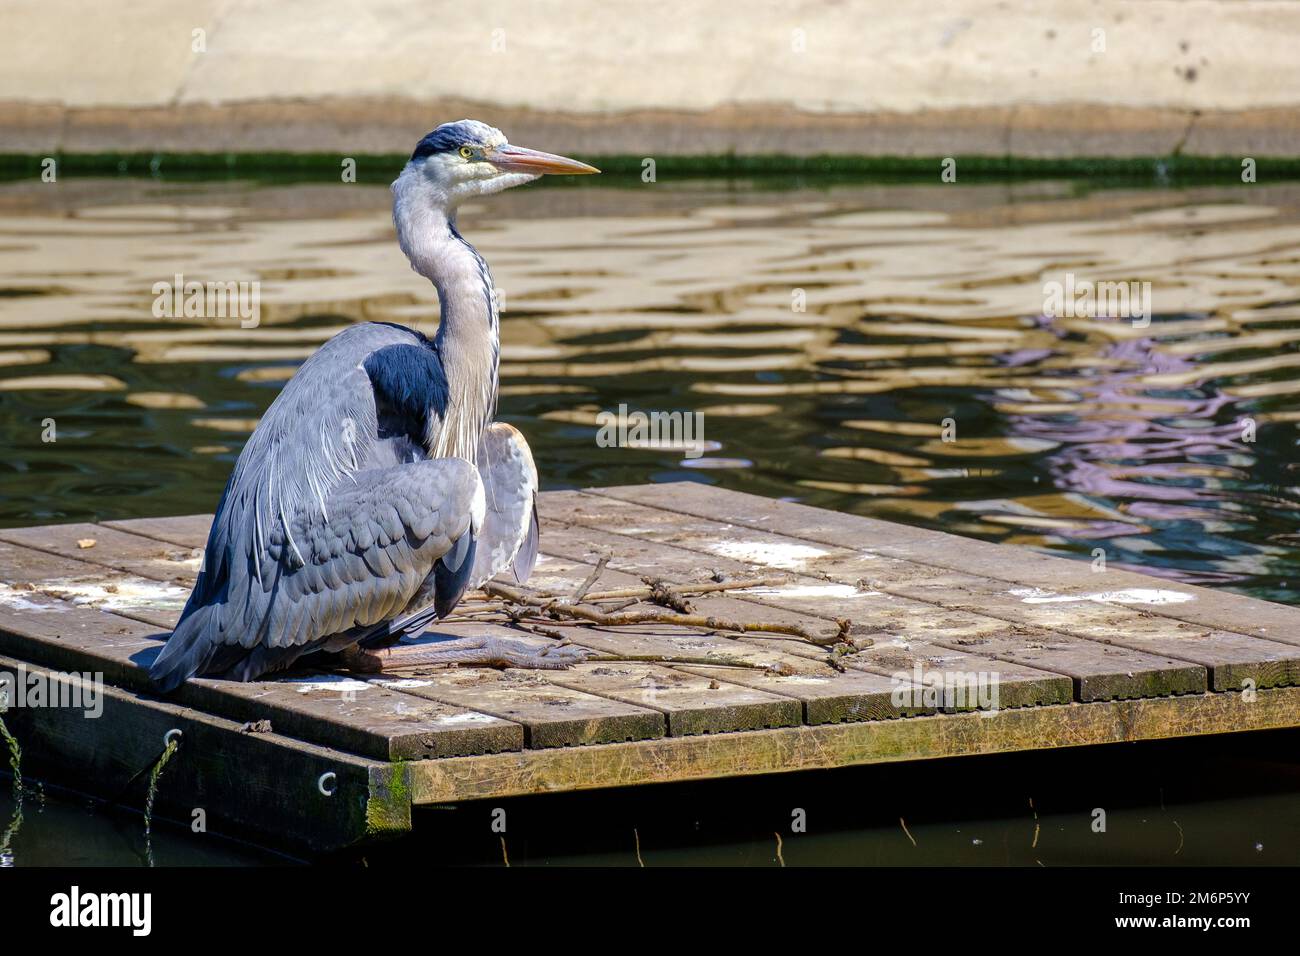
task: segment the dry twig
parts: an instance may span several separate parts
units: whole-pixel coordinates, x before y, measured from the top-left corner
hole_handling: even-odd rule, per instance
[[[571,602],[575,604],[583,603],[584,599],[601,575],[609,562],[609,555],[604,555],[599,558],[597,563],[587,578],[574,595]]]
[[[615,627],[642,624],[665,624],[741,633],[758,633],[790,637],[803,640],[820,647],[831,647],[842,641],[842,627],[834,633],[817,633],[801,625],[772,622],[744,622],[696,614],[685,614],[668,611],[639,611],[610,613],[584,606],[575,606],[561,603],[554,599],[537,597],[515,588],[498,583],[489,583],[485,587],[490,594],[522,606],[536,608],[557,620],[578,619],[605,627]]]

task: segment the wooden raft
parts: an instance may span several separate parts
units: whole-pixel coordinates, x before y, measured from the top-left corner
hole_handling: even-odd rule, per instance
[[[698,612],[722,618],[833,626],[848,617],[859,649],[828,666],[826,649],[778,634],[733,635],[669,625],[565,629],[570,642],[637,661],[592,660],[564,671],[432,670],[411,676],[308,673],[251,685],[198,679],[164,700],[150,693],[144,671],[174,624],[201,560],[210,515],[0,530],[0,671],[96,673],[105,681],[102,716],[94,720],[73,708],[11,708],[3,717],[24,750],[25,770],[87,792],[133,801],[140,795],[124,788],[160,755],[168,731],[181,730],[181,749],[168,765],[157,806],[184,821],[202,807],[215,827],[298,848],[328,850],[411,828],[411,806],[561,791],[1283,727],[1300,726],[1300,610],[1230,594],[995,544],[688,483],[544,493],[540,561],[529,588],[574,594],[603,556],[609,559],[600,587],[638,585],[643,574],[678,583],[782,574],[785,583],[692,598]],[[969,680],[972,674],[997,690],[997,708],[981,710],[974,701],[894,695],[939,679]],[[488,633],[544,642],[493,623],[440,625],[438,634]]]

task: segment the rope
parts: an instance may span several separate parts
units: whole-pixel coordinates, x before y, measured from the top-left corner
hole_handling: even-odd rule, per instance
[[[15,802],[21,807],[23,792],[23,787],[20,767],[21,757],[21,749],[16,739],[12,736],[2,718],[0,718],[0,734],[7,743],[10,755],[10,765],[13,779],[12,785]]]
[[[154,866],[151,842],[151,825],[153,809],[159,781],[166,765],[178,749],[180,745],[176,739],[169,739],[165,748],[150,770],[149,784],[144,815],[146,846],[146,854],[149,866]]]
[[[8,826],[0,839],[0,865],[9,866],[12,858],[11,843],[23,823],[23,801],[24,791],[20,767],[21,759],[21,749],[16,739],[12,736],[2,718],[0,718],[0,732],[7,744],[10,756],[10,765],[13,781],[14,812]]]

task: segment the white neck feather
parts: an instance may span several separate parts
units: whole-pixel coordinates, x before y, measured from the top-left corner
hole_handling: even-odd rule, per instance
[[[475,463],[481,435],[495,413],[498,387],[499,338],[497,304],[488,267],[472,246],[455,232],[454,209],[449,210],[446,193],[410,164],[393,185],[395,221],[399,243],[415,271],[432,281],[439,295],[441,319],[435,339],[451,393],[448,412],[429,448],[432,457],[461,457]]]

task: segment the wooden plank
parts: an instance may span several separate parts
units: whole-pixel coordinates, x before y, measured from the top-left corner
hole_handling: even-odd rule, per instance
[[[1105,582],[1103,590],[1158,588],[1184,593],[1194,600],[1148,607],[1152,613],[1209,628],[1246,634],[1300,647],[1300,608],[1109,567],[1099,575],[1091,571],[1091,562],[1057,557],[1015,546],[982,541],[856,515],[850,515],[694,483],[683,482],[588,490],[591,495],[626,501],[753,529],[770,531],[824,545],[836,546],[996,579],[1019,586],[1053,589],[1065,593],[1095,593],[1099,579]]]
[[[170,544],[114,528],[90,523],[76,523],[29,528],[0,529],[0,540],[32,549],[116,569],[151,579],[170,582],[187,589],[192,587],[202,560],[201,549]],[[95,542],[91,547],[82,547],[87,542]]]
[[[174,569],[168,565],[170,546],[134,533],[135,523],[123,523],[122,527],[102,528],[92,525],[72,525],[32,529],[10,533],[8,539],[13,542],[34,546],[69,557],[96,561],[108,567],[166,579],[174,578]],[[782,726],[789,723],[792,713],[797,722],[799,706],[787,698],[768,697],[752,689],[731,685],[725,690],[704,696],[714,700],[716,708],[710,716],[701,705],[703,698],[694,699],[684,686],[677,695],[662,695],[661,706],[654,707],[666,715],[669,733],[702,732],[722,732],[759,726]],[[567,672],[564,681],[556,680],[554,674],[538,673],[540,678],[568,687],[628,702],[641,695],[631,688],[613,688],[610,681],[586,681],[590,686],[576,686],[577,672]],[[204,520],[175,524],[153,523],[148,529],[155,534],[180,535],[197,532]],[[82,552],[78,543],[89,538],[98,540],[95,548]],[[677,675],[672,680],[690,683],[700,682],[698,677]],[[466,628],[441,629],[442,633],[467,634]],[[506,633],[498,635],[518,639],[518,634]],[[629,578],[628,583],[640,583]]]
[[[803,723],[812,724],[883,720],[934,713],[936,708],[908,702],[898,706],[894,701],[894,692],[900,686],[888,678],[856,670],[838,674],[826,668],[819,672],[790,674],[699,665],[676,665],[674,669],[718,680],[726,680],[769,693],[792,697],[803,706]],[[901,685],[903,690],[911,689],[908,683]]]
[[[204,548],[213,518],[212,513],[180,516],[103,521],[100,525],[188,548]]]
[[[1060,595],[1035,603],[1034,595],[978,592],[964,580],[936,580],[897,587],[896,592],[957,609],[976,610],[1011,622],[1082,637],[1109,645],[1199,664],[1208,670],[1211,690],[1240,690],[1250,681],[1256,687],[1292,686],[1300,683],[1300,648],[1243,634],[1213,629],[1079,596],[1077,600],[1058,600]]]
[[[1300,687],[1260,690],[1253,698],[1235,692],[998,710],[994,716],[974,712],[885,721],[838,723],[721,735],[671,737],[634,743],[418,762],[409,765],[412,800],[417,805],[543,793],[831,768],[842,766],[1056,748],[1300,726]]]
[[[1257,688],[1300,684],[1300,654],[1287,646],[1229,632],[1208,631],[1128,608],[1090,601],[1035,601],[997,586],[990,579],[877,556],[866,558],[846,548],[818,546],[778,534],[755,531],[744,536],[746,548],[736,550],[736,534],[716,522],[698,518],[685,527],[677,514],[620,502],[610,505],[576,493],[554,493],[546,501],[548,513],[594,528],[611,527],[704,554],[710,545],[730,546],[756,564],[788,569],[795,566],[823,573],[841,586],[869,578],[872,590],[943,607],[950,627],[954,622],[950,609],[1036,628],[1027,638],[1035,647],[1022,649],[996,625],[974,633],[967,624],[960,636],[950,631],[937,637],[950,652],[976,647],[987,654],[996,648],[1002,661],[1000,695],[1007,707],[1054,700],[1055,686],[1040,687],[1008,668],[1032,660],[1042,666],[1055,659],[1076,683],[1080,701],[1147,694],[1192,692],[1200,689],[1198,673],[1191,669],[1169,665],[1118,652],[1097,652],[1065,644],[1051,635],[1070,635],[1205,668],[1209,687],[1218,690],[1241,689],[1250,680]],[[812,605],[835,587],[806,583],[799,590]],[[711,613],[737,615],[735,607],[725,610],[729,598],[713,599]],[[913,618],[930,612],[921,608],[895,605],[891,610]],[[547,525],[546,543],[571,531]],[[735,573],[744,573],[747,561],[737,560],[726,565]],[[857,601],[857,593],[836,597],[839,602]],[[710,554],[707,563],[716,567],[721,556]],[[972,668],[978,673],[994,673],[988,666]],[[639,547],[624,545],[619,554]]]
[[[613,662],[587,662],[564,671],[548,672],[546,676],[550,683],[659,711],[665,718],[668,734],[672,736],[721,733],[798,725],[802,721],[803,707],[797,700],[731,681],[731,675],[703,676],[686,671],[648,664]]]
[[[123,794],[132,777],[151,766],[163,751],[165,734],[174,729],[181,730],[180,746],[168,765],[157,795],[156,812],[190,826],[196,810],[203,810],[211,831],[254,838],[267,845],[327,852],[375,837],[410,831],[410,787],[404,766],[373,762],[271,733],[245,733],[241,724],[168,702],[148,700],[126,690],[105,685],[99,699],[103,711],[90,719],[84,710],[70,707],[10,707],[4,719],[23,750],[23,772],[109,799],[120,797],[142,808],[147,773]],[[16,677],[52,679],[47,669],[3,656],[0,670]],[[334,774],[324,784],[329,796],[320,789],[323,774]]]
[[[78,605],[98,608],[169,631],[173,628],[188,596],[189,588],[116,570],[93,563],[62,557],[0,540],[0,568],[3,574],[0,596],[7,603],[23,602],[33,593],[46,594]]]
[[[728,684],[739,685],[797,700],[803,709],[803,720],[808,723],[884,719],[933,712],[933,708],[918,706],[895,706],[890,698],[898,683],[878,675],[859,672],[838,673],[821,661],[827,654],[818,650],[816,658],[787,654],[773,648],[782,642],[771,642],[771,647],[746,639],[733,639],[694,630],[663,625],[634,627],[602,628],[573,628],[569,637],[570,642],[609,654],[699,661],[699,663],[671,663],[672,670],[690,673]],[[451,624],[439,629],[449,633],[460,633],[461,625]],[[564,682],[567,674],[548,675],[553,682]],[[1069,680],[1061,677],[1068,695]],[[672,716],[669,712],[669,728],[672,733]],[[910,680],[901,685],[910,688]]]
[[[452,670],[431,670],[402,680],[401,692],[501,718],[524,726],[526,747],[533,749],[628,741],[663,736],[667,730],[664,716],[658,711],[555,684],[542,675],[550,672],[516,669],[459,668]],[[372,682],[385,682],[393,678],[367,678]]]
[[[879,719],[931,712],[934,708],[910,707],[900,710],[890,702],[891,692],[899,683],[837,674],[822,663],[828,652],[797,640],[776,640],[752,637],[734,639],[663,625],[635,628],[573,628],[569,637],[573,642],[608,653],[713,658],[720,663],[761,664],[775,673],[752,675],[734,668],[691,671],[778,693],[789,691],[806,705],[805,721],[811,723],[847,719]],[[904,686],[913,686],[911,675],[917,671],[959,686],[971,675],[986,675],[997,688],[999,707],[1065,702],[1071,699],[1071,677],[920,641],[904,642],[891,640],[887,649],[865,651],[843,661],[851,667],[892,678],[899,675]],[[690,598],[700,613],[745,620],[776,619],[791,623],[809,624],[807,615],[714,595]],[[545,570],[533,584],[570,594],[587,578],[591,566],[550,555],[540,566]],[[639,583],[639,578],[607,569],[598,586],[613,588]],[[782,674],[808,676],[809,681],[771,681]]]
[[[1199,692],[1207,688],[1207,669],[1196,664],[1024,626],[1013,626],[1001,620],[876,591],[861,591],[843,583],[827,584],[819,579],[795,574],[792,584],[758,591],[733,592],[737,600],[793,607],[808,615],[829,618],[845,613],[857,621],[868,621],[878,640],[913,645],[918,641],[984,658],[971,670],[999,675],[1007,663],[1071,677],[1077,701]],[[611,565],[637,571],[651,567],[674,581],[699,573],[697,552],[638,538],[623,546],[623,538],[587,526],[566,527],[547,522],[544,527],[548,548],[578,552],[595,547],[612,550],[620,556]],[[1044,674],[1043,683],[1013,690],[1010,700],[1018,693],[1039,694],[1044,701],[1053,699],[1060,687]],[[754,576],[755,566],[733,559],[716,559],[713,568],[737,576]],[[924,653],[916,653],[914,665],[928,668]],[[829,595],[835,595],[833,609],[828,611]],[[622,556],[638,563],[629,568]]]
[[[561,629],[570,642],[602,653],[660,663],[698,663],[738,669],[745,667],[763,668],[778,673],[822,673],[830,671],[824,661],[828,655],[824,649],[815,654],[786,654],[784,648],[794,642],[772,642],[768,645],[744,638],[731,638],[697,629],[655,624],[610,627],[588,626]],[[455,624],[448,624],[445,629],[453,634],[461,629]]]
[[[1052,673],[1045,660],[1040,667],[1027,666],[1006,658],[994,658],[922,640],[884,638],[841,661],[847,666],[907,681],[923,693],[928,688],[950,688],[940,709],[948,713],[987,707],[979,701],[985,693],[993,698],[992,709],[1066,703],[1074,699],[1075,688],[1071,677],[1063,673]]]
[[[1010,585],[1043,589],[1061,597],[1082,597],[1102,591],[1152,589],[1186,594],[1194,600],[1145,608],[1146,612],[1220,632],[1210,641],[1216,654],[1204,656],[1205,647],[1190,647],[1188,659],[1211,668],[1213,687],[1239,687],[1248,677],[1261,686],[1296,684],[1295,654],[1225,638],[1224,633],[1251,635],[1294,647],[1300,646],[1300,608],[1148,576],[1113,567],[1094,574],[1091,562],[1051,556],[1024,548],[959,537],[938,532],[685,482],[588,490],[591,494],[802,539],[811,544],[827,545],[1001,581]],[[210,516],[183,519],[146,519],[152,521],[179,522],[200,530],[189,537],[168,538],[178,544],[203,543]],[[554,504],[563,500],[550,491],[540,496],[543,512],[554,515]],[[1130,645],[1136,649],[1155,649],[1155,645]]]
[[[1211,630],[1155,613],[1163,604],[1134,606],[1114,602],[1139,597],[1179,599],[1180,592],[1159,586],[1161,582],[1148,580],[1146,588],[1103,592],[1096,584],[1086,593],[1064,594],[1007,586],[1007,582],[876,554],[852,551],[771,532],[749,529],[738,537],[734,526],[619,501],[613,513],[600,512],[585,519],[606,526],[631,526],[658,541],[700,551],[719,541],[733,545],[742,538],[755,564],[781,565],[781,557],[800,553],[803,570],[841,582],[865,582],[873,589],[955,610],[966,610],[1002,620],[1198,664],[1207,668],[1214,690],[1240,689],[1250,680],[1256,688],[1300,684],[1300,650],[1284,644],[1223,630]],[[586,509],[575,502],[574,511]]]
[[[603,627],[594,624],[577,627],[555,627],[568,643],[597,652],[599,659],[621,658],[624,663],[701,664],[733,669],[763,669],[778,673],[832,674],[827,662],[828,654],[825,649],[811,648],[818,653],[810,655],[784,653],[784,649],[794,643],[773,641],[769,645],[742,637],[734,638],[696,628],[662,624],[644,624]],[[545,640],[498,624],[450,619],[439,623],[427,634],[451,637],[490,635],[511,640],[530,642]]]
[[[151,625],[91,608],[74,605],[40,593],[25,595],[21,606],[6,600],[0,602],[0,645],[6,653],[47,667],[79,671],[92,670],[103,675],[105,680],[120,686],[143,690],[147,685],[147,676],[135,658],[141,655],[152,655],[167,633]]]
[[[1071,677],[917,641],[909,647],[892,642],[887,667],[878,665],[860,654],[846,661],[852,667],[891,677],[904,673],[897,684],[840,675],[821,663],[827,658],[827,651],[802,641],[751,636],[733,639],[662,625],[639,628],[572,628],[565,633],[575,643],[609,653],[715,658],[719,663],[760,664],[779,674],[805,674],[814,680],[780,682],[805,704],[805,720],[809,723],[848,719],[883,719],[934,710],[922,706],[895,707],[889,692],[900,683],[910,688],[912,673],[935,674],[949,686],[961,686],[974,674],[997,687],[998,706],[1021,706],[1069,701],[1071,693]],[[739,620],[760,620],[809,625],[808,615],[712,594],[690,598],[699,613]],[[561,593],[574,593],[590,574],[590,565],[549,555],[539,566],[543,570],[529,583]],[[637,585],[640,579],[608,568],[598,584],[602,589]],[[758,688],[785,692],[762,676],[750,678],[741,673],[730,679]],[[572,546],[569,530],[562,530],[563,540]],[[709,676],[724,678],[724,672],[711,669]]]
[[[414,760],[519,750],[525,745],[523,726],[483,713],[401,692],[405,684],[400,680],[389,683],[364,681],[334,674],[323,673],[231,687],[232,682],[193,678],[176,697],[210,712],[238,714],[253,721],[260,712],[291,736],[320,742],[329,741],[338,748],[390,760]]]
[[[129,565],[143,573],[162,574],[170,579],[171,575],[156,565],[156,551],[151,543],[141,541],[139,535],[147,534],[179,548],[205,539],[211,516],[200,515],[165,519],[141,519],[106,523],[120,532],[130,532],[114,539],[112,547],[101,552],[105,563],[113,567],[117,553],[127,552]],[[590,571],[589,566],[554,556],[542,554],[530,583],[531,588],[572,594]],[[754,617],[754,608],[723,597],[704,597],[695,601],[701,612],[726,617]],[[818,658],[825,658],[825,651],[798,641],[773,638],[754,638],[746,641],[758,647],[764,646],[783,652]],[[602,577],[601,588],[639,586],[640,578],[610,570]],[[772,607],[762,617],[787,623],[808,623],[803,615]],[[70,556],[80,558],[75,552],[75,533],[46,543]],[[577,643],[583,643],[582,636],[588,632],[576,630],[572,638]]]
[[[1300,652],[1289,646],[1251,636],[1203,628],[1109,601],[1055,597],[1043,598],[992,579],[839,548],[828,548],[778,534],[750,530],[738,537],[729,525],[619,501],[609,510],[590,510],[582,498],[574,498],[568,515],[583,526],[632,528],[642,536],[699,553],[722,542],[745,552],[758,566],[784,567],[797,555],[803,572],[933,605],[947,611],[966,611],[1021,626],[1082,638],[1206,667],[1213,689],[1240,689],[1250,680],[1255,687],[1284,686],[1300,683]]]
[[[898,598],[884,593],[788,572],[790,584],[767,588],[727,592],[727,596],[713,596],[692,601],[717,613],[745,619],[794,615],[794,619],[805,624],[830,623],[841,617],[852,619],[861,634],[906,627],[966,636],[1005,630],[1005,622],[973,615],[937,613],[932,605]],[[542,539],[547,554],[590,566],[602,555],[610,557],[609,570],[636,576],[649,575],[680,584],[711,580],[715,572],[727,579],[755,578],[772,573],[772,569],[729,558],[705,556],[696,552],[651,540],[550,519],[542,519]],[[791,653],[797,653],[798,642],[787,642]]]
[[[1202,666],[1143,653],[1126,648],[1095,644],[1032,629],[1024,629],[974,637],[935,641],[939,646],[972,651],[1004,662],[1049,670],[1070,676],[1074,684],[1074,699],[1081,702],[1198,693],[1207,689],[1207,672]]]
[[[370,738],[352,746],[365,746],[368,754],[387,734],[394,750],[389,757],[448,756],[450,746],[463,751],[471,739],[480,751],[518,749],[523,743],[512,736],[523,732],[519,725],[498,720],[487,726],[455,722],[472,720],[472,714],[461,711],[443,714],[424,713],[426,720],[445,725],[447,731],[437,734],[395,734],[396,728],[375,724]],[[91,526],[66,526],[72,530],[47,536],[42,528],[10,536],[20,542],[42,542],[45,568],[49,571],[53,552],[63,555],[66,560],[86,564],[77,554],[77,541],[91,534],[99,533],[97,548],[91,550],[106,573],[135,571],[163,578],[171,577],[170,569],[158,567],[160,543],[121,530],[107,529],[97,533]],[[645,714],[635,715],[643,721],[640,730],[627,730],[629,714],[616,708],[600,716],[595,701],[570,696],[571,712],[583,712],[581,725],[568,718],[557,720],[556,700],[550,700],[532,715],[530,738],[548,741],[547,746],[570,745],[588,739],[623,739],[652,732],[644,723]],[[761,702],[768,706],[759,706],[761,696],[750,689],[733,688],[732,700],[715,714],[716,731],[735,729],[737,720],[744,726],[783,725],[799,706],[781,697]],[[702,732],[711,725],[698,706],[683,708],[676,725],[682,728],[693,727]],[[353,682],[349,693],[356,697],[358,688],[373,687],[380,694],[386,693],[379,685]],[[321,682],[310,682],[302,686],[324,691]],[[415,715],[398,715],[396,719],[405,719],[409,728]],[[546,683],[549,672],[538,672],[538,682]],[[423,686],[405,683],[393,686],[403,689]],[[743,702],[734,699],[737,694],[751,698]],[[373,725],[375,708],[367,708]],[[305,695],[303,704],[312,702],[312,695]],[[505,635],[517,640],[521,636],[512,632]],[[77,570],[89,577],[95,577],[83,568]],[[573,690],[572,684],[560,684],[563,689]],[[71,567],[58,569],[72,574]],[[627,700],[613,694],[612,700]]]
[[[462,708],[439,704],[388,689],[329,675],[319,675],[306,680],[245,683],[207,679],[193,679],[170,696],[175,702],[241,722],[270,721],[276,732],[379,759],[414,759],[516,750],[523,746],[523,727]],[[24,592],[23,607],[0,600],[0,644],[8,654],[60,670],[99,673],[110,683],[147,694],[151,692],[146,670],[167,635],[153,626],[88,607],[79,607],[36,592]]]
[[[1198,692],[1207,688],[1207,671],[1200,665],[1033,628],[1012,626],[998,619],[874,591],[791,572],[791,585],[732,593],[730,600],[796,610],[808,616],[831,620],[842,614],[869,627],[877,642],[901,639],[909,645],[919,641],[972,655],[973,670],[995,675],[1006,669],[1012,679],[1032,676],[1004,668],[1008,663],[1043,671],[1040,681],[1009,689],[1008,700],[1048,702],[1057,698],[1062,674],[1073,680],[1078,701]],[[611,568],[637,574],[654,573],[677,583],[698,578],[714,570],[732,576],[754,576],[764,569],[736,559],[717,557],[702,567],[700,553],[643,538],[605,532],[588,525],[567,526],[557,521],[543,521],[544,547],[576,561],[593,561],[596,553],[612,553]],[[915,653],[914,666],[929,667],[924,653]],[[634,530],[642,526],[624,520],[622,527]]]
[[[1075,680],[1080,700],[1158,693],[1190,692],[1200,688],[1197,671],[1159,660],[1083,647],[1070,648],[1067,642],[1035,632],[1020,635],[1033,644],[1024,655],[1016,653],[1015,640],[1001,640],[995,645],[978,645],[971,642],[1005,636],[1005,624],[997,619],[946,611],[936,619],[933,605],[854,589],[851,595],[836,598],[836,604],[871,601],[874,628],[897,631],[909,638],[929,638],[935,645],[965,651],[976,646],[990,655],[996,645],[1003,664],[1060,661],[1058,667]],[[679,549],[667,553],[657,543],[592,531],[555,528],[548,522],[547,540],[552,550],[581,546],[588,554],[593,536],[602,539],[609,550],[642,560],[641,571],[662,572],[666,554],[673,554],[680,569],[684,554],[690,566],[682,569],[698,576],[708,568],[696,566],[698,558]],[[796,613],[826,615],[824,591],[845,590],[847,586],[806,581],[785,589],[774,589],[771,601],[761,600],[772,612],[791,604]],[[152,595],[134,598],[147,588],[124,581],[114,585],[120,592],[112,598],[122,612],[169,627],[175,615],[158,613],[149,605],[156,603]],[[44,574],[61,574],[64,583],[78,575],[104,583],[106,577],[88,569],[85,562],[51,568],[52,556],[46,555],[40,559]],[[734,605],[756,601],[752,595],[708,599],[712,612],[741,616]],[[721,563],[734,574],[752,573],[752,566],[746,562],[709,556],[710,567]],[[1047,679],[1038,687],[1040,702],[1055,700],[1055,686]],[[1035,686],[1029,681],[1008,691],[1006,700],[1015,700]],[[991,675],[1005,669],[987,665],[972,669]],[[640,515],[640,520],[662,520],[657,514]],[[922,659],[915,662],[925,670],[930,665]],[[783,642],[790,649],[798,648],[798,642]],[[808,647],[804,653],[821,653]],[[1009,675],[1009,681],[1021,675]]]
[[[646,627],[607,629],[593,627],[567,628],[563,630],[572,642],[610,653],[625,651],[630,653],[693,656],[700,650],[718,659],[719,663],[749,662],[796,669],[800,667],[799,657],[820,661],[826,659],[827,651],[793,636],[753,634],[734,638],[710,635],[695,628],[675,628],[670,625],[654,625]],[[596,557],[588,553],[583,561],[551,554],[542,554],[526,590],[566,595],[573,595],[590,574]],[[761,608],[717,594],[692,596],[691,602],[700,614],[740,620],[809,625],[808,615],[777,608]],[[597,591],[642,586],[641,577],[606,568],[596,587]],[[661,640],[649,640],[650,635],[659,635]],[[625,637],[628,643],[619,644]]]
[[[539,681],[659,711],[665,718],[667,734],[728,732],[771,726],[787,726],[801,721],[803,706],[788,697],[768,695],[722,674],[703,678],[652,662],[595,660],[563,670],[534,672]],[[699,659],[772,668],[831,671],[825,664],[745,645],[692,630],[662,626],[564,629],[570,643],[611,655]],[[442,621],[420,639],[403,643],[405,647],[445,637],[491,636],[542,646],[545,640],[491,623]],[[719,671],[737,671],[740,667],[718,667]]]

